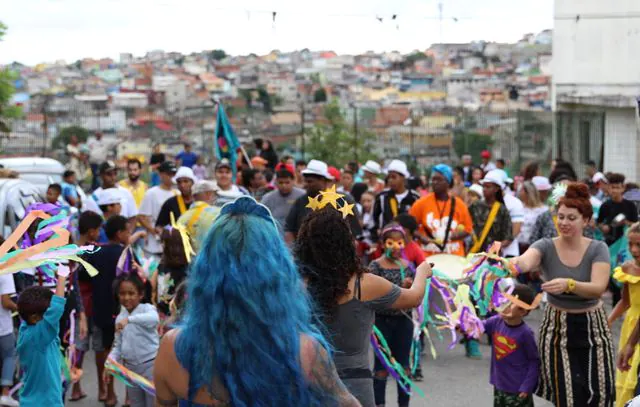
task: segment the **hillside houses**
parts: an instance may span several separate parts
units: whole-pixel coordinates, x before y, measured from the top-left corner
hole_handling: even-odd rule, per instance
[[[128,139],[173,139],[192,138],[197,145],[212,141],[215,102],[219,101],[226,106],[237,133],[247,137],[269,137],[276,143],[295,144],[304,123],[305,128],[323,122],[323,101],[338,98],[348,124],[356,120],[379,137],[380,154],[410,154],[405,147],[398,149],[398,144],[413,145],[414,152],[424,150],[434,157],[452,149],[452,116],[442,114],[442,123],[425,121],[428,112],[462,109],[503,112],[518,109],[548,110],[550,105],[551,31],[544,32],[526,36],[516,44],[499,44],[480,41],[464,44],[438,44],[404,55],[394,51],[383,53],[368,52],[358,55],[339,55],[330,50],[282,52],[275,50],[265,55],[226,56],[219,51],[204,51],[187,55],[157,49],[139,57],[123,51],[117,61],[109,58],[81,60],[69,63],[60,61],[29,67],[16,63],[7,67],[17,72],[16,91],[12,103],[22,106],[26,117],[16,122],[16,128],[29,129],[27,125],[36,115],[47,122],[49,140],[62,127],[71,123],[83,125],[92,131],[112,133]],[[42,125],[34,127],[34,132],[42,131]]]

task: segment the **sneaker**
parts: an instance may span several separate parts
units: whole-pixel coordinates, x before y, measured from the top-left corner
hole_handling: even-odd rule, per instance
[[[19,402],[15,400],[10,396],[6,395],[8,396],[1,396],[0,399],[0,405],[10,407],[19,407]]]
[[[466,356],[469,358],[474,359],[482,359],[482,355],[479,349],[479,345],[477,340],[473,339],[468,339],[465,343]]]
[[[417,368],[415,373],[413,376],[413,380],[417,382],[422,382],[424,378],[422,373],[422,369],[421,368]]]

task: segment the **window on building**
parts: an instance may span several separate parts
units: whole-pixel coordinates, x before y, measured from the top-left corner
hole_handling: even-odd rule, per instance
[[[590,121],[586,120],[581,120],[579,123],[580,150],[580,161],[584,163],[591,159],[590,148],[591,126]]]

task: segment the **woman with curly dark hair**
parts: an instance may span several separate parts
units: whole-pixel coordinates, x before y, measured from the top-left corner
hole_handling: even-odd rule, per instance
[[[373,389],[372,374],[369,363],[370,347],[369,337],[372,331],[376,311],[382,309],[408,309],[418,306],[421,302],[425,292],[426,279],[431,276],[430,264],[424,263],[417,269],[415,278],[410,288],[403,289],[381,277],[365,272],[356,254],[355,241],[348,224],[339,212],[328,206],[323,209],[309,214],[303,223],[296,241],[295,253],[308,288],[318,307],[335,351],[334,359],[340,377],[351,393],[366,407],[375,407]]]

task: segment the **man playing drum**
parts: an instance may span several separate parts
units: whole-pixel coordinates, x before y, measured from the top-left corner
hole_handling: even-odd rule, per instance
[[[410,214],[415,217],[420,227],[421,233],[416,234],[422,243],[422,248],[426,256],[443,253],[465,256],[465,250],[464,239],[471,234],[473,229],[472,220],[467,207],[463,201],[456,197],[450,196],[449,191],[453,181],[453,174],[451,168],[444,164],[439,164],[432,169],[431,178],[432,192],[415,203],[410,210]]]

